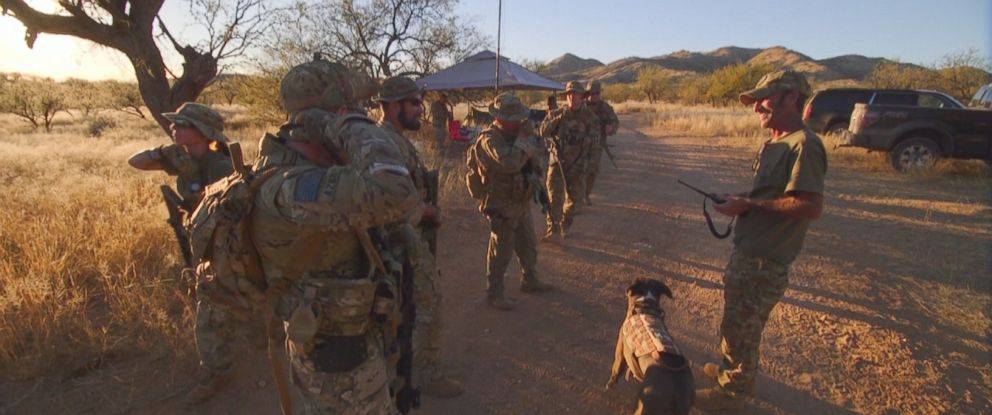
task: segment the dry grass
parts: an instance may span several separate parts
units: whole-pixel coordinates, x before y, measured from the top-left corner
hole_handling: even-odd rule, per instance
[[[693,106],[665,103],[649,103],[628,101],[614,105],[617,112],[650,113],[646,116],[650,121],[650,132],[657,135],[676,134],[682,136],[705,137],[714,145],[753,149],[763,140],[767,138],[768,133],[761,129],[753,112],[744,106],[726,107]],[[837,148],[840,137],[828,135],[822,137],[827,148],[829,161],[832,166],[841,166],[853,170],[871,172],[892,172],[886,152],[871,152],[858,148]],[[949,176],[978,177],[992,177],[992,171],[980,160],[944,160],[938,164],[936,168],[928,172],[915,174],[915,179],[926,180]]]
[[[176,250],[164,221],[165,212],[153,190],[167,179],[163,176],[133,172],[124,160],[138,149],[163,143],[167,139],[155,125],[136,119],[120,118],[118,127],[99,138],[85,138],[82,133],[85,123],[59,124],[53,134],[25,134],[20,124],[4,118],[0,127],[0,189],[6,196],[0,200],[0,326],[0,367],[5,375],[23,377],[52,372],[72,373],[106,357],[133,351],[185,355],[191,350],[189,307],[176,282],[178,262],[172,253]]]
[[[168,143],[168,139],[153,122],[123,115],[103,113],[116,123],[98,138],[86,137],[88,118],[61,116],[51,134],[33,132],[28,125],[8,116],[0,116],[0,192],[6,196],[0,200],[0,333],[0,374],[13,379],[47,375],[70,377],[95,368],[110,358],[126,355],[165,357],[188,369],[195,364],[192,334],[192,305],[177,278],[181,260],[165,219],[167,214],[157,189],[160,184],[174,184],[174,180],[161,173],[133,171],[125,162],[135,151]],[[442,166],[442,199],[462,190],[462,150],[454,142],[443,159],[428,145],[420,145],[426,163]],[[264,132],[275,129],[254,125],[239,108],[221,108],[229,123],[228,137],[243,144],[247,161],[257,156],[257,142]],[[432,136],[429,124],[418,136],[424,139]]]

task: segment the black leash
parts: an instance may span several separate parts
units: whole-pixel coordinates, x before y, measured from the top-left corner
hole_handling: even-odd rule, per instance
[[[731,234],[733,230],[733,226],[738,216],[734,216],[728,224],[726,229],[724,233],[719,233],[716,228],[710,214],[708,213],[707,206],[707,201],[710,197],[704,197],[703,202],[703,213],[710,231],[716,238],[721,239],[725,239]]]

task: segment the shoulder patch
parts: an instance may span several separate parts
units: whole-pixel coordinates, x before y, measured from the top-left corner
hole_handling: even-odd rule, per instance
[[[300,202],[314,202],[317,200],[321,183],[324,177],[325,171],[322,169],[313,169],[299,176],[296,180],[296,184],[294,194],[294,200]]]

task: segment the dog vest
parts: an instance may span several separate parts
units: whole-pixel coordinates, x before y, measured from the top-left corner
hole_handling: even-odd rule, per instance
[[[675,354],[681,356],[682,354],[664,323],[664,312],[640,309],[635,314],[629,317],[624,323],[622,330],[627,345],[632,351],[635,357],[640,357],[654,352]]]

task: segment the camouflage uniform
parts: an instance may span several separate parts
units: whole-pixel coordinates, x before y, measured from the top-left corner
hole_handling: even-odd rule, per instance
[[[221,152],[211,151],[196,160],[179,145],[172,144],[154,149],[158,154],[158,160],[167,174],[177,176],[177,192],[183,199],[183,209],[187,212],[192,212],[200,202],[205,187],[232,173],[233,169],[230,158]],[[233,360],[230,344],[233,339],[234,323],[229,313],[213,305],[197,291],[196,314],[194,324],[195,340],[201,368],[205,370],[207,379],[223,374],[231,367]],[[175,112],[162,114],[173,123],[189,123],[198,129],[206,138],[223,143],[227,143],[227,139],[223,134],[224,122],[220,114],[205,105],[190,102],[184,104]]]
[[[601,159],[604,151],[603,149],[607,144],[607,136],[615,133],[619,127],[619,120],[611,105],[601,98],[599,101],[586,103],[599,120],[599,135],[598,140],[593,140],[588,156],[587,169],[585,180],[585,200],[587,204],[590,203],[590,196],[592,192],[594,184],[600,170]],[[600,94],[602,89],[599,81],[590,81],[587,87],[588,93]]]
[[[521,283],[523,288],[545,285],[538,280],[536,238],[530,211],[530,203],[535,190],[535,183],[540,183],[539,170],[537,161],[539,148],[533,137],[525,138],[510,135],[502,131],[495,123],[480,133],[476,154],[480,170],[488,190],[480,208],[490,222],[490,237],[487,258],[487,293],[490,299],[503,298],[504,285],[503,278],[510,259],[516,254],[523,273]],[[489,111],[498,119],[524,120],[529,111],[514,95],[501,94]]]
[[[416,306],[416,328],[414,332],[414,373],[421,384],[441,375],[441,334],[442,324],[440,311],[442,299],[440,284],[440,275],[427,241],[423,237],[423,229],[418,225],[416,243],[412,246],[407,246],[401,255],[408,257],[414,270],[414,299]],[[390,137],[403,155],[404,164],[410,172],[421,201],[427,202],[427,185],[425,177],[427,170],[417,155],[416,149],[409,140],[402,136],[401,132],[388,121],[381,121],[379,125]],[[409,222],[404,222],[390,227],[410,227]],[[419,215],[415,215],[414,221],[419,221]],[[416,213],[420,213],[423,209],[415,209]]]
[[[552,234],[557,230],[563,233],[570,227],[576,207],[583,202],[586,193],[584,187],[584,177],[586,172],[589,152],[593,143],[599,140],[599,122],[592,110],[583,103],[579,109],[573,110],[566,105],[548,113],[540,126],[539,133],[548,143],[548,148],[557,147],[559,160],[552,158],[549,164],[547,174],[547,186],[551,204],[551,209],[547,218],[548,234]],[[581,84],[569,82],[567,92],[576,91],[580,93],[584,92]]]
[[[254,204],[250,228],[269,287],[284,287],[275,312],[286,322],[287,345],[293,381],[303,399],[305,414],[392,414],[397,412],[389,390],[389,371],[384,349],[387,327],[377,323],[376,310],[394,309],[380,289],[397,286],[396,280],[374,278],[372,255],[360,238],[368,229],[405,219],[420,202],[401,155],[388,135],[366,118],[344,122],[331,112],[344,105],[358,105],[363,89],[357,75],[339,65],[321,59],[293,68],[282,81],[281,96],[293,123],[281,128],[278,137],[269,135],[262,139],[256,170],[277,169],[261,186]],[[308,159],[285,143],[298,140],[317,146],[350,162],[331,166]]]
[[[800,251],[811,220],[792,218],[751,209],[746,215],[740,216],[735,232],[733,252],[723,278],[725,303],[721,327],[722,366],[718,378],[719,387],[732,396],[753,394],[759,363],[759,348],[762,332],[770,313],[787,289],[789,267]],[[811,130],[804,128],[775,140],[765,141],[755,158],[753,186],[747,197],[753,200],[769,200],[781,197],[791,192],[823,193],[827,162],[826,153],[821,139]],[[791,72],[776,72],[768,75],[760,81],[757,88],[742,95],[742,101],[768,96],[778,88],[796,90],[809,95],[809,87],[802,75]]]
[[[435,148],[443,148],[444,144],[448,138],[448,122],[453,120],[453,116],[448,106],[446,95],[444,99],[437,99],[430,104],[430,116],[435,138]]]

